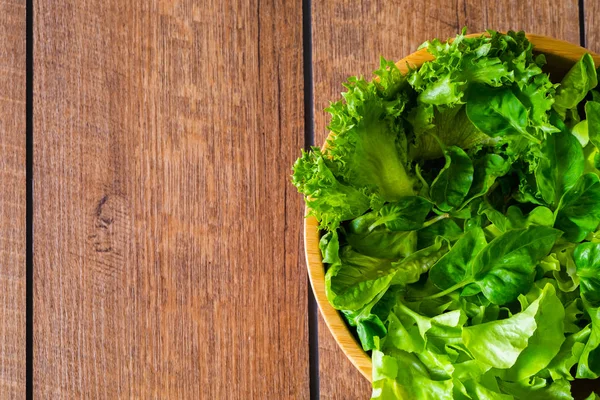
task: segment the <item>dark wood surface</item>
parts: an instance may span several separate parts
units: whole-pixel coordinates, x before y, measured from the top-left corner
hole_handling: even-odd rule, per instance
[[[309,398],[307,281],[301,248],[302,201],[288,181],[289,169],[304,143],[301,3],[284,1],[231,2],[84,0],[56,2],[37,0],[35,4],[35,127],[34,132],[35,226],[34,391],[37,398],[236,399]]]
[[[466,25],[470,31],[520,29],[585,44],[591,50],[600,51],[599,0],[459,1],[288,1],[100,0],[32,1],[34,54],[33,75],[33,220],[33,315],[26,315],[26,0],[0,0],[0,171],[4,188],[0,197],[0,399],[24,399],[27,384],[39,399],[116,398],[165,399],[307,399],[319,393],[321,399],[368,399],[371,386],[346,359],[319,316],[310,338],[308,292],[301,233],[303,202],[289,182],[290,167],[305,144],[305,99],[314,114],[314,144],[321,145],[327,133],[328,115],[322,110],[343,91],[341,84],[350,75],[371,75],[381,55],[394,61],[407,55],[426,39],[452,37]],[[26,383],[26,318],[33,322],[33,378]],[[305,97],[305,81],[315,89],[313,98]],[[319,352],[308,352],[311,339],[314,346]]]
[[[25,0],[0,1],[0,180],[2,187],[0,194],[0,399],[25,399],[26,363],[26,283],[25,242],[26,234],[26,82],[26,47]]]

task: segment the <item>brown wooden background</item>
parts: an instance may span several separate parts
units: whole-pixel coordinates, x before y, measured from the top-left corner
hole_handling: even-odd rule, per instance
[[[399,60],[428,38],[453,36],[465,25],[472,33],[486,28],[523,30],[562,38],[600,52],[600,0],[504,0],[408,1],[307,0],[205,1],[179,0],[0,0],[0,249],[0,399],[24,399],[28,393],[39,399],[198,398],[231,399],[368,399],[370,386],[342,355],[310,301],[301,243],[302,201],[289,182],[290,167],[304,145],[323,142],[328,117],[321,110],[340,94],[342,81],[349,75],[368,75],[377,67],[379,55]]]

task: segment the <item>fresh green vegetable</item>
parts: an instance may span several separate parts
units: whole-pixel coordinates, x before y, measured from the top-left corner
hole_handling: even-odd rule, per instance
[[[464,344],[474,358],[479,361],[494,368],[505,369],[511,368],[517,361],[521,353],[527,348],[529,340],[536,331],[537,327],[535,316],[540,310],[541,299],[537,298],[531,305],[521,312],[516,314],[509,318],[463,328],[463,336]]]
[[[553,108],[564,118],[567,110],[575,109],[588,93],[592,89],[596,87],[598,83],[595,64],[590,54],[585,54],[580,61],[576,63],[563,79],[557,91]]]
[[[579,359],[576,378],[598,379],[600,375],[600,307],[593,308],[593,307],[586,306],[586,310],[591,320],[591,332]]]
[[[469,93],[466,111],[469,118],[480,131],[492,137],[503,136],[511,136],[524,137],[538,143],[538,140],[527,131],[528,119],[528,111],[513,92],[510,86],[499,88],[490,88],[480,84],[472,87]]]
[[[423,45],[435,58],[403,75],[394,64],[383,59],[373,81],[355,77],[348,79],[343,99],[329,106],[331,134],[324,149],[312,148],[294,164],[292,179],[322,229],[320,247],[326,267],[325,288],[329,302],[345,316],[365,351],[370,351],[373,363],[373,399],[572,399],[571,382],[576,379],[600,379],[600,95],[594,89],[599,81],[592,56],[585,54],[560,81],[544,73],[545,56],[536,54],[523,32],[489,33],[472,39],[460,34],[450,44],[435,39]]]
[[[542,147],[542,157],[535,172],[537,184],[543,198],[547,203],[556,207],[563,194],[575,185],[577,181],[582,174],[584,169],[584,159],[583,150],[580,143],[574,135],[567,131],[561,131],[548,136]]]
[[[473,165],[468,155],[461,149],[455,146],[451,146],[445,152],[446,164],[435,180],[433,182],[431,186],[430,193],[432,199],[440,210],[444,211],[448,211],[460,205],[468,193],[473,180]]]
[[[492,303],[502,305],[515,300],[519,294],[524,293],[530,288],[534,277],[534,268],[537,262],[550,251],[553,244],[561,233],[554,229],[541,226],[532,226],[528,228],[509,231],[498,237],[478,253],[473,262],[473,268],[472,281],[480,287],[482,292]]]
[[[379,219],[378,213],[374,212],[370,212],[353,220],[346,225],[346,233],[345,238],[349,245],[359,253],[374,257],[378,257],[388,259],[398,259],[406,257],[416,251],[417,241],[418,235],[416,231],[400,231],[394,232],[381,225],[371,228],[374,223]]]
[[[588,173],[581,176],[572,188],[564,193],[555,212],[556,216],[556,221],[555,226],[564,232],[565,238],[572,242],[581,242],[587,235],[598,227],[600,215],[600,180],[597,174],[592,173]]]
[[[376,227],[383,224],[391,231],[410,231],[418,229],[422,227],[428,214],[432,208],[431,203],[421,197],[413,196],[403,198],[396,202],[384,205],[379,212],[379,216],[368,229],[371,230]]]
[[[580,279],[580,289],[582,297],[587,303],[594,307],[600,306],[600,244],[596,243],[582,243],[576,247],[573,255],[575,260],[577,274]]]

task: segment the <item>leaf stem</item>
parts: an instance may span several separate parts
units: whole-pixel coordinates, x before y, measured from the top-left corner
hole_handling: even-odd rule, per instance
[[[496,189],[499,185],[499,181],[497,179],[489,188],[484,195],[486,197]]]
[[[424,297],[407,298],[408,301],[420,301],[431,300],[439,298],[449,294],[465,286],[474,282],[473,278],[468,280],[462,281],[454,285],[447,289],[432,295]]]
[[[446,147],[444,143],[441,140],[435,133],[431,132],[428,133],[436,140],[440,147],[443,153],[444,152],[446,151]]]
[[[370,232],[372,231],[377,227],[395,219],[397,216],[393,214],[392,214],[382,217],[381,217],[377,220],[371,225],[369,226],[368,231]]]
[[[422,227],[423,228],[427,227],[443,219],[449,218],[450,215],[447,213],[443,213],[427,221],[425,221]]]
[[[421,172],[421,168],[418,163],[415,167],[415,172],[417,177],[425,189],[425,193],[429,193],[429,189],[430,187],[426,180],[423,177]]]
[[[520,132],[522,134],[529,140],[539,145],[541,142],[540,140],[528,132],[527,131],[526,129],[518,129]]]

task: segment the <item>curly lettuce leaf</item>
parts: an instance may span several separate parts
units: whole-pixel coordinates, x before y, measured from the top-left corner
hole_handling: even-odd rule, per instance
[[[481,83],[493,86],[502,86],[504,83],[514,81],[514,74],[510,69],[509,65],[497,56],[498,48],[501,44],[497,37],[501,35],[493,31],[491,37],[482,36],[478,38],[466,38],[464,32],[451,41],[443,42],[436,39],[422,44],[436,59],[424,64],[420,69],[411,71],[407,79],[419,94],[418,99],[421,103],[436,105],[453,106],[461,103],[464,92],[468,85],[474,83]]]
[[[360,190],[337,179],[321,151],[315,147],[309,152],[303,152],[302,157],[297,160],[293,168],[292,182],[305,197],[305,201],[309,209],[309,214],[317,217],[321,227],[331,230],[335,229],[342,221],[352,219],[361,215],[370,208],[371,199],[364,190]]]
[[[414,141],[409,150],[410,158],[416,160],[426,160],[435,159],[443,156],[443,150],[439,142],[448,147],[455,146],[465,149],[475,149],[485,145],[491,146],[495,144],[495,140],[482,132],[474,126],[467,116],[464,106],[459,105],[449,108],[435,108],[430,105],[421,104],[412,109],[406,117],[411,124],[415,134]]]
[[[331,115],[330,130],[332,134],[327,143],[327,155],[336,166],[336,175],[356,187],[365,187],[386,201],[395,201],[415,193],[416,178],[409,171],[409,162],[407,158],[407,139],[400,118],[408,101],[406,92],[397,90],[402,86],[404,78],[395,65],[382,59],[382,64],[378,73],[381,79],[368,82],[361,78],[353,77],[344,85],[347,90],[343,95],[344,101],[334,102],[326,109]]]

